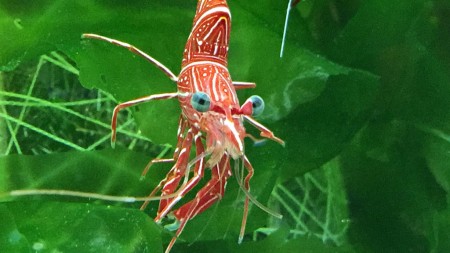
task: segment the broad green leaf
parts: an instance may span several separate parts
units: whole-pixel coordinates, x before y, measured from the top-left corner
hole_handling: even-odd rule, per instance
[[[103,206],[80,203],[28,201],[24,202],[6,203],[0,204],[2,220],[13,217],[11,227],[2,227],[1,232],[5,233],[0,242],[0,249],[4,252],[34,252],[38,251],[51,252],[162,252],[160,228],[144,214],[136,209],[122,208],[111,208],[107,206]]]
[[[37,250],[36,247],[50,251],[54,250],[74,252],[78,250],[87,251],[105,252],[109,249],[114,252],[161,252],[161,229],[146,215],[138,210],[135,204],[129,204],[125,207],[101,205],[85,199],[49,196],[9,198],[11,202],[2,204],[2,220],[11,221],[1,224],[6,226],[0,230],[4,232],[8,231],[0,245],[1,250],[11,247],[15,249],[24,247],[30,250]],[[73,152],[43,156],[19,156],[11,155],[0,159],[1,175],[7,175],[8,184],[2,186],[2,197],[4,202],[4,194],[14,189],[55,189],[72,190],[117,195],[145,196],[148,192],[151,185],[156,183],[156,174],[151,182],[139,182],[139,170],[145,166],[147,158],[125,150],[106,150],[99,152]],[[63,200],[72,202],[54,202]],[[83,201],[77,203],[73,200]]]
[[[149,187],[146,183],[136,184],[139,180],[139,173],[145,166],[149,158],[139,154],[131,152],[125,149],[119,148],[115,150],[110,149],[101,151],[91,152],[72,152],[49,155],[35,156],[10,155],[5,157],[0,158],[0,166],[2,175],[5,175],[7,179],[7,184],[1,185],[1,191],[4,192],[14,189],[22,189],[26,188],[39,189],[49,188],[70,190],[79,189],[86,191],[108,194],[135,195],[143,192],[145,194]],[[163,175],[161,172],[154,177]]]
[[[433,223],[431,227],[430,235],[432,235],[432,239],[430,242],[432,250],[431,252],[446,252],[450,248],[450,244],[448,240],[450,233],[448,229],[450,225],[450,210],[446,210],[435,214],[433,218]]]
[[[449,170],[450,162],[450,140],[449,135],[444,134],[443,132],[436,129],[422,129],[429,133],[426,138],[425,147],[424,153],[426,157],[427,163],[437,182],[447,193],[447,200],[450,204],[450,168]]]
[[[25,235],[20,232],[15,222],[14,215],[10,213],[8,209],[5,204],[0,204],[0,215],[2,219],[2,223],[0,231],[0,247],[3,251],[8,252],[30,252],[30,247],[29,243],[27,240]]]
[[[446,209],[446,194],[436,183],[435,179],[427,167],[421,153],[423,133],[407,124],[395,120],[389,122],[381,121],[373,123],[363,131],[343,157],[344,176],[349,194],[349,201],[354,203],[352,208],[353,214],[350,224],[349,234],[350,242],[361,245],[361,250],[365,252],[399,252],[404,250],[403,245],[409,245],[409,249],[414,252],[423,252],[430,248],[430,243],[434,240],[436,235],[430,231],[436,211]]]
[[[348,75],[342,75],[328,79],[327,89],[313,102],[304,104],[296,108],[287,118],[275,123],[274,131],[277,132],[287,131],[287,137],[286,151],[281,157],[281,166],[284,170],[283,176],[288,178],[319,166],[331,159],[343,149],[364,124],[371,113],[372,107],[373,97],[377,87],[377,79],[374,77],[363,72],[353,72]],[[365,95],[367,92],[372,93]]]
[[[448,150],[447,139],[449,127],[449,101],[448,97],[449,83],[448,60],[442,52],[448,51],[448,37],[441,27],[448,19],[442,10],[448,10],[448,4],[438,1],[365,1],[338,36],[333,40],[328,41],[330,58],[342,63],[369,70],[381,76],[381,91],[375,104],[376,112],[366,127],[354,141],[351,149],[344,153],[344,176],[347,180],[347,189],[353,215],[349,232],[349,239],[352,244],[359,245],[359,252],[444,252],[449,249],[441,239],[449,235],[441,229],[448,225],[444,214],[448,212]]]
[[[97,245],[100,252],[106,252],[109,246],[106,241],[113,240],[119,252],[141,252],[137,249],[148,248],[149,252],[159,252],[161,245],[160,239],[162,228],[156,229],[155,225],[145,213],[138,210],[139,204],[123,204],[111,206],[99,205],[103,202],[70,197],[46,196],[30,197],[8,198],[11,202],[4,205],[6,209],[1,214],[5,222],[5,231],[11,231],[4,235],[6,242],[13,235],[18,245],[13,247],[32,247],[34,242],[41,242],[51,249],[60,249],[65,245],[69,251],[79,244],[88,247],[92,240],[102,240],[106,243]],[[145,181],[139,181],[140,173],[149,158],[126,150],[120,149],[91,152],[73,152],[43,156],[19,156],[11,155],[0,159],[1,175],[7,175],[7,184],[2,185],[2,201],[7,200],[5,193],[17,189],[55,189],[72,190],[122,196],[146,196],[164,177],[170,166],[157,165],[153,166]],[[190,221],[179,240],[192,242],[225,238],[235,241],[237,240],[243,213],[243,193],[238,194],[239,188],[235,179],[231,177],[224,198],[209,210]],[[270,170],[256,174],[253,180],[252,194],[264,203],[272,189],[276,178]],[[247,228],[248,233],[264,225],[268,215],[251,205]],[[146,210],[152,218],[156,215],[157,202],[153,202]],[[129,228],[132,225],[135,232],[129,231],[129,237],[119,239],[115,238]],[[26,229],[33,226],[47,231],[46,236],[39,237],[38,231]],[[110,237],[102,239],[100,235],[109,227],[113,230]],[[191,193],[184,197],[182,202],[186,202],[194,198],[195,194]],[[198,185],[203,186],[209,178],[209,172],[206,172],[205,178]],[[64,234],[56,233],[58,228],[64,225]],[[172,237],[166,231],[165,238],[166,244]],[[81,201],[80,203],[56,202],[53,201]],[[31,213],[35,214],[31,220],[25,217]],[[67,246],[67,239],[76,242]],[[163,224],[169,224],[174,221],[166,220]],[[22,243],[25,239],[28,243],[26,246]],[[98,227],[99,222],[106,224]],[[73,225],[65,227],[68,222]],[[81,232],[82,236],[77,236]]]
[[[386,62],[382,62],[383,58],[379,58],[384,54],[386,56],[393,53],[397,50],[402,50],[402,45],[407,38],[406,35],[411,32],[411,28],[420,16],[426,5],[426,1],[422,0],[414,0],[410,1],[406,0],[395,1],[395,2],[387,0],[376,1],[370,0],[361,3],[357,13],[351,19],[335,40],[328,42],[334,44],[333,50],[330,52],[332,56],[345,64],[364,66],[377,70],[377,67],[389,66]],[[402,13],[402,15],[397,14]]]
[[[192,251],[193,252],[205,252],[213,248],[215,252],[235,252],[239,253],[244,252],[253,252],[269,253],[275,251],[281,253],[297,252],[316,253],[325,253],[329,252],[344,253],[349,253],[353,252],[350,246],[338,247],[324,245],[319,239],[311,237],[310,238],[304,237],[289,240],[285,240],[288,234],[288,230],[286,226],[282,226],[282,227],[262,240],[254,242],[245,242],[240,245],[232,241],[225,242],[220,240],[200,243],[193,245],[179,244],[174,247],[174,249],[180,252]]]

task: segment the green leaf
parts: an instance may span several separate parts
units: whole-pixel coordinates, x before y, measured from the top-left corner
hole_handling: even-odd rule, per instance
[[[253,242],[245,242],[239,245],[233,241],[229,241],[226,245],[222,240],[199,243],[191,246],[180,243],[173,248],[178,252],[184,252],[188,251],[199,252],[206,252],[212,248],[216,252],[236,252],[238,253],[251,251],[265,253],[275,252],[283,253],[296,252],[300,251],[308,253],[324,253],[328,252],[343,253],[349,253],[353,252],[349,246],[337,247],[324,245],[322,241],[316,238],[310,237],[304,237],[288,240],[286,238],[288,234],[288,230],[286,226],[282,226],[282,227],[262,240]]]
[[[344,174],[349,194],[349,201],[353,203],[353,215],[349,233],[350,241],[361,245],[361,250],[368,252],[398,252],[404,250],[403,245],[409,245],[409,249],[415,252],[420,252],[430,248],[429,243],[434,240],[436,235],[429,232],[436,211],[446,209],[446,194],[436,183],[435,179],[427,167],[420,152],[422,146],[423,133],[403,122],[394,120],[390,122],[381,121],[374,122],[360,134],[360,138],[356,139],[351,148],[345,153],[343,161]]]
[[[18,245],[13,247],[24,247],[22,241],[27,240],[27,248],[33,247],[35,241],[44,244],[51,249],[60,249],[64,246],[70,251],[75,249],[76,245],[81,244],[87,247],[92,244],[92,240],[101,240],[102,244],[95,245],[100,252],[106,252],[112,243],[118,252],[142,252],[138,249],[145,249],[149,252],[159,252],[161,248],[160,235],[162,230],[142,212],[138,211],[138,204],[119,204],[126,207],[98,205],[103,202],[67,197],[49,196],[10,198],[14,202],[5,204],[5,211],[0,214],[5,222],[5,232],[10,231],[4,236],[6,241],[14,239]],[[0,175],[7,175],[6,184],[1,186],[3,194],[16,189],[58,189],[82,191],[121,196],[146,196],[165,176],[168,166],[154,165],[144,181],[139,181],[140,173],[150,158],[123,149],[89,152],[74,152],[41,156],[21,156],[11,155],[0,159]],[[224,198],[217,204],[188,223],[179,240],[194,242],[201,240],[216,240],[224,237],[237,240],[243,212],[243,194],[238,195],[239,187],[233,177],[229,183]],[[272,189],[276,179],[270,170],[256,174],[253,180],[252,195],[267,199]],[[267,214],[252,205],[246,231],[251,231],[264,225]],[[147,209],[151,217],[156,216],[157,200]],[[76,200],[91,203],[100,203],[96,205],[80,203],[55,202],[63,200],[70,201]],[[182,202],[186,202],[194,198],[195,194],[191,193],[184,197]],[[204,185],[210,176],[208,172],[199,185]],[[126,232],[129,237],[115,238]],[[113,230],[103,239],[104,231]],[[171,238],[170,234],[163,239],[167,243]],[[32,213],[33,219],[26,217]],[[67,240],[74,242],[68,246]],[[41,236],[42,230],[48,231]],[[60,227],[64,232],[57,231]],[[25,239],[19,236],[23,234]]]
[[[160,228],[144,214],[135,209],[119,208],[111,208],[107,206],[93,205],[82,203],[29,201],[0,204],[2,211],[2,219],[13,216],[14,224],[7,237],[0,241],[0,247],[4,252],[7,248],[10,252],[24,252],[43,251],[50,252],[54,251],[73,252],[162,252]]]
[[[430,242],[432,250],[431,252],[446,252],[450,248],[450,244],[448,240],[450,233],[448,229],[450,225],[450,212],[447,208],[447,210],[435,214],[433,218],[433,223],[431,228],[430,235],[432,235],[432,238]]]
[[[2,249],[6,248],[36,250],[40,248],[50,251],[54,250],[74,252],[78,251],[115,252],[161,252],[161,228],[151,221],[147,215],[130,205],[126,208],[114,206],[84,203],[56,202],[54,200],[74,201],[78,198],[49,196],[51,197],[38,196],[38,197],[22,197],[1,205],[1,214],[5,233],[0,244]],[[98,152],[74,152],[42,156],[17,156],[11,155],[0,159],[1,175],[7,175],[8,180],[6,185],[2,185],[2,192],[6,193],[12,190],[28,188],[35,189],[58,189],[84,191],[114,195],[146,196],[149,188],[148,182],[139,182],[139,170],[145,166],[147,158],[125,150],[105,150]],[[154,174],[150,185],[156,185],[157,178]]]
[[[30,246],[25,235],[20,232],[14,220],[14,216],[8,209],[5,204],[0,204],[0,216],[2,219],[2,223],[0,231],[0,247],[3,251],[8,252],[30,252]]]
[[[411,32],[411,28],[420,16],[422,11],[426,8],[424,0],[402,0],[393,2],[388,0],[374,1],[366,1],[361,3],[357,13],[351,18],[339,35],[336,39],[328,42],[334,44],[331,53],[338,61],[346,64],[362,66],[366,66],[376,70],[377,67],[382,67],[385,59],[377,57],[383,55],[387,56],[397,50],[402,50],[402,45],[405,41],[407,34]],[[388,67],[388,64],[383,67]],[[402,15],[397,14],[402,13]]]
[[[288,136],[286,145],[287,149],[285,153],[281,156],[283,172],[283,176],[288,178],[294,175],[299,175],[307,170],[316,168],[332,158],[342,151],[342,150],[365,123],[370,115],[372,110],[372,104],[377,87],[377,79],[367,73],[353,72],[351,74],[330,78],[326,90],[314,102],[308,103],[298,107],[287,118],[276,123],[273,131],[280,132],[286,131]]]
[[[426,157],[427,163],[437,182],[447,193],[447,200],[450,204],[450,172],[449,168],[450,164],[450,140],[449,136],[442,132],[436,129],[425,129],[429,134],[426,139],[425,144],[425,148],[424,153]]]
[[[71,152],[51,155],[35,156],[12,155],[0,158],[0,162],[1,174],[6,176],[6,184],[1,185],[1,190],[4,192],[14,189],[33,188],[50,188],[71,190],[76,189],[81,189],[92,192],[127,195],[135,195],[139,192],[148,188],[144,183],[140,184],[135,184],[139,179],[140,170],[146,166],[148,158],[142,155],[128,151],[128,150],[120,148],[114,150],[109,149],[101,151],[89,152]],[[159,176],[164,175],[160,172]]]

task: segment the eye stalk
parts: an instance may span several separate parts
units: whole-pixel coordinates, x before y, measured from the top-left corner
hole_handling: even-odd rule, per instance
[[[263,99],[260,96],[254,95],[250,97],[246,100],[246,102],[242,105],[241,109],[241,113],[245,114],[246,115],[256,116],[260,115],[263,111],[265,106]]]
[[[209,95],[203,92],[196,92],[192,95],[191,100],[191,104],[193,108],[199,112],[205,112],[209,110],[210,110],[211,101]]]

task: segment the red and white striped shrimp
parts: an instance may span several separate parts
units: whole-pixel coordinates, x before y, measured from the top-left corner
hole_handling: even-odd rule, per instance
[[[261,131],[261,136],[283,144],[282,140],[274,136],[272,132],[252,118],[263,110],[264,104],[261,98],[257,96],[252,96],[240,107],[235,89],[251,88],[255,87],[255,83],[245,82],[233,82],[227,68],[227,61],[231,24],[231,16],[226,0],[199,0],[193,23],[193,27],[186,44],[182,61],[180,74],[177,76],[165,66],[144,52],[129,44],[94,34],[84,34],[82,37],[103,40],[126,48],[134,53],[143,57],[163,71],[169,78],[177,83],[177,92],[151,95],[119,104],[114,110],[112,120],[112,143],[116,137],[116,121],[118,112],[122,109],[144,102],[155,100],[178,98],[182,111],[179,122],[177,145],[172,159],[153,159],[142,173],[145,174],[151,164],[162,162],[175,162],[168,174],[150,194],[151,197],[161,191],[161,197],[169,195],[174,196],[160,200],[158,212],[154,221],[158,222],[171,213],[179,224],[175,235],[165,251],[169,252],[188,221],[207,209],[224,195],[227,180],[232,174],[230,160],[242,159],[244,166],[248,172],[244,180],[243,185],[246,197],[239,241],[243,238],[248,213],[250,181],[254,173],[253,167],[244,152],[244,138],[248,135],[243,125],[244,119]],[[196,186],[204,175],[206,169],[211,170],[211,179],[197,193],[194,199],[174,210],[175,204]],[[196,156],[192,161],[189,156],[191,147],[195,145]],[[141,209],[147,207],[145,202]]]

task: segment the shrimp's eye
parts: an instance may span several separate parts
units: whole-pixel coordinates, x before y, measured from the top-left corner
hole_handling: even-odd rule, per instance
[[[248,98],[250,99],[247,100],[250,100],[252,104],[252,116],[257,116],[259,115],[263,112],[265,105],[263,100],[260,96],[254,95]]]
[[[196,92],[192,95],[191,100],[191,104],[193,108],[199,112],[205,112],[209,110],[210,108],[210,103],[211,103],[209,95],[203,92]]]

